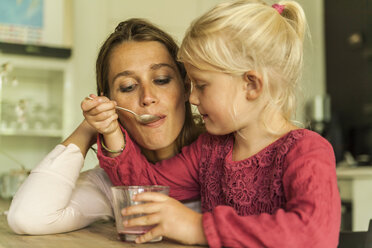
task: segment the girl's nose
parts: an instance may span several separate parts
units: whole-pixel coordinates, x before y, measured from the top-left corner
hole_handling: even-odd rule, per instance
[[[142,106],[148,106],[150,105],[158,102],[158,99],[155,94],[154,89],[151,88],[151,86],[146,86],[142,88],[141,105]]]
[[[196,90],[192,87],[191,92],[189,98],[189,102],[194,105],[198,106],[200,102],[199,101]]]

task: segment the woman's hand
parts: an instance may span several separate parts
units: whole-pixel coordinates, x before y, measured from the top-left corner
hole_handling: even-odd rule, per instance
[[[92,94],[89,96],[94,99],[85,98],[82,102],[81,107],[83,111],[83,114],[87,122],[100,133],[103,135],[109,135],[121,130],[118,123],[118,116],[115,109],[116,102],[110,100],[104,96],[96,96]]]
[[[149,192],[134,195],[134,201],[144,201],[149,202],[144,204],[129,207],[122,210],[124,216],[136,214],[147,214],[144,216],[132,219],[124,222],[125,227],[138,226],[157,225],[156,226],[143,235],[136,239],[136,243],[142,243],[147,242],[156,237],[163,236],[185,244],[207,244],[202,225],[202,215],[188,208],[178,201],[161,193]]]
[[[119,125],[118,118],[115,107],[117,102],[109,100],[106,96],[96,96],[90,93],[90,97],[94,99],[85,98],[82,102],[81,107],[86,121],[96,130],[103,135],[103,140],[106,145],[107,146],[103,146],[106,151],[110,151],[107,155],[111,157],[115,157],[119,155],[123,149],[125,144],[124,137]]]

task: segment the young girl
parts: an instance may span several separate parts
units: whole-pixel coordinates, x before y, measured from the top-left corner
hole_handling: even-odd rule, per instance
[[[190,102],[196,105],[204,120],[208,134],[203,134],[191,145],[183,148],[180,154],[154,165],[146,161],[137,146],[123,129],[126,140],[121,139],[119,146],[126,145],[122,152],[112,157],[107,150],[119,148],[107,147],[111,138],[104,134],[101,140],[105,148],[100,147],[98,156],[101,164],[115,185],[161,184],[171,186],[170,197],[153,193],[146,193],[135,196],[135,200],[150,202],[122,210],[123,216],[146,212],[146,216],[123,223],[128,226],[147,225],[157,225],[135,241],[141,243],[160,235],[188,244],[207,244],[212,247],[337,247],[340,224],[340,199],[336,179],[334,154],[331,145],[317,133],[296,126],[290,121],[295,107],[295,89],[300,77],[302,64],[303,44],[306,22],[302,8],[296,2],[286,1],[270,6],[259,0],[242,0],[220,4],[193,22],[183,41],[179,55],[185,66],[193,85]],[[203,214],[194,212],[181,205],[177,200],[199,197],[200,194]],[[153,126],[162,124],[158,120]]]

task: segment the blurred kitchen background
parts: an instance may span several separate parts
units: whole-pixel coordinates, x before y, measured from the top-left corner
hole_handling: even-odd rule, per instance
[[[83,119],[79,104],[86,95],[96,92],[95,83],[95,62],[99,47],[120,21],[134,17],[146,18],[170,33],[180,42],[190,22],[210,8],[223,0],[10,0],[0,0],[0,197],[11,198],[17,185],[40,160],[60,142],[70,134]],[[368,0],[297,0],[303,7],[308,19],[311,41],[306,41],[305,52],[305,68],[301,86],[300,105],[295,119],[304,126],[316,131],[328,139],[333,145],[337,162],[337,173],[343,205],[342,230],[366,230],[372,214],[372,118],[372,2]],[[83,170],[94,167],[97,163],[94,152],[89,152]]]

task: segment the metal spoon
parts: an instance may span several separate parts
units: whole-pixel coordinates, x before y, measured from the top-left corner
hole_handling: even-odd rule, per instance
[[[128,112],[134,115],[136,120],[140,123],[144,124],[148,124],[149,123],[154,122],[160,119],[160,117],[155,115],[148,114],[144,114],[140,115],[130,110],[119,106],[115,106],[116,109],[123,110]],[[93,98],[89,96],[86,98],[93,100]]]
[[[138,122],[142,123],[143,124],[147,124],[153,122],[154,122],[160,119],[160,117],[155,115],[147,114],[138,115],[138,114],[128,109],[117,106],[115,106],[116,109],[123,110],[133,114]]]

